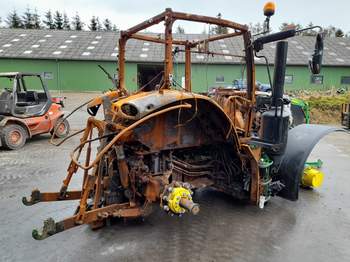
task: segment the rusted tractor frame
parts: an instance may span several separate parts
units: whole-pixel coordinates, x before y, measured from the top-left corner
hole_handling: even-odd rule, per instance
[[[119,78],[119,89],[126,90],[125,83],[125,49],[127,41],[131,38],[146,41],[163,44],[165,47],[164,74],[164,82],[161,89],[171,89],[171,79],[173,72],[173,60],[172,51],[173,45],[185,46],[185,91],[192,92],[191,81],[191,49],[196,47],[201,44],[208,44],[211,42],[233,37],[238,36],[243,36],[244,44],[245,57],[244,57],[247,69],[247,92],[244,94],[249,102],[248,116],[247,123],[245,127],[245,136],[249,136],[252,123],[252,108],[255,102],[255,79],[254,62],[253,47],[251,41],[251,35],[246,25],[242,25],[228,20],[179,12],[174,12],[170,9],[166,9],[164,12],[145,21],[125,31],[121,31],[119,42],[119,70],[118,74]],[[194,41],[181,40],[173,39],[172,30],[173,23],[178,20],[206,23],[229,28],[234,30],[234,32],[210,37],[206,39]],[[140,34],[138,32],[164,21],[165,26],[164,39]]]
[[[181,215],[186,212],[197,214],[200,206],[193,202],[192,195],[194,190],[205,187],[213,187],[234,197],[258,205],[282,188],[277,178],[272,179],[270,175],[270,162],[263,154],[263,149],[268,143],[253,138],[252,134],[258,135],[262,131],[257,127],[255,111],[256,99],[253,45],[248,27],[227,20],[178,12],[168,9],[164,12],[120,33],[119,44],[119,83],[117,89],[94,99],[88,105],[88,112],[95,116],[99,106],[103,106],[104,120],[99,120],[93,116],[89,118],[79,146],[73,150],[66,177],[59,192],[42,193],[38,190],[33,191],[30,199],[23,198],[24,205],[31,205],[41,202],[73,200],[79,200],[79,204],[74,215],[57,223],[51,218],[45,221],[43,232],[33,231],[33,238],[42,239],[80,224],[90,224],[94,229],[103,226],[106,220],[114,217],[125,218],[133,218],[148,215],[154,203],[158,203],[162,209],[171,214]],[[200,45],[208,46],[210,42],[237,36],[242,37],[244,46],[243,50],[246,67],[247,91],[236,91],[220,94],[213,98],[192,92],[191,75],[191,53],[199,51],[192,50]],[[151,91],[140,90],[133,94],[129,94],[125,85],[125,50],[128,39],[134,39],[159,43],[165,46],[164,72],[162,83]],[[183,20],[211,24],[228,28],[233,32],[196,41],[181,40],[173,39],[172,26],[176,20]],[[173,45],[183,46],[185,54],[185,88],[180,90],[173,89]],[[164,38],[141,34],[139,32],[163,21],[165,26]],[[83,183],[80,190],[68,191],[71,178],[81,170]],[[92,159],[92,144],[95,140],[99,142],[96,158]],[[82,164],[78,159],[85,152],[85,159]],[[204,53],[214,54],[205,49]],[[277,106],[274,112],[279,113]]]

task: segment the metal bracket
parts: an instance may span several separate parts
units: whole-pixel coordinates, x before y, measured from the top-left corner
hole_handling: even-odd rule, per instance
[[[29,201],[26,196],[22,198],[22,203],[27,206],[29,206],[39,203],[41,200],[41,196],[40,198],[41,194],[40,191],[37,189],[36,189],[32,191],[31,196]]]
[[[56,233],[56,227],[55,222],[53,218],[48,218],[48,219],[44,221],[44,225],[41,233],[39,233],[37,229],[34,229],[32,232],[32,237],[37,240],[41,240],[47,238],[47,237],[52,235]]]
[[[55,223],[54,219],[50,217],[44,221],[44,225],[41,233],[36,229],[35,228],[32,232],[32,237],[37,240],[42,240],[46,238],[62,231],[64,231],[64,227],[62,222]]]
[[[248,141],[248,144],[251,145],[259,146],[265,148],[272,149],[270,150],[276,151],[282,146],[284,145],[282,144],[274,144],[268,141],[259,138],[253,137],[252,137],[250,141]]]

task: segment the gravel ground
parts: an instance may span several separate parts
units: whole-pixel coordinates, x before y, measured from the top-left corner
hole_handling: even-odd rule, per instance
[[[198,192],[195,199],[201,206],[201,213],[197,216],[170,217],[158,209],[143,221],[126,221],[93,232],[86,224],[61,233],[42,241],[32,239],[31,234],[32,228],[40,228],[44,219],[52,216],[56,221],[73,214],[77,202],[42,203],[29,207],[22,205],[21,200],[22,196],[28,196],[33,188],[38,188],[44,191],[57,191],[64,177],[69,160],[68,154],[80,139],[75,138],[58,148],[48,144],[49,135],[42,135],[34,138],[20,151],[0,151],[0,261],[294,261],[349,261],[350,253],[350,175],[350,141],[349,134],[335,133],[323,138],[311,153],[310,160],[322,159],[324,163],[323,171],[326,175],[323,187],[316,190],[302,190],[299,201],[292,202],[279,198],[272,199],[263,211],[254,206],[239,204],[227,196],[209,189]],[[73,106],[97,94],[73,94],[67,93],[67,110],[72,110]],[[82,109],[70,121],[73,129],[77,129],[83,125],[88,116]],[[81,174],[72,180],[72,187],[80,186]]]

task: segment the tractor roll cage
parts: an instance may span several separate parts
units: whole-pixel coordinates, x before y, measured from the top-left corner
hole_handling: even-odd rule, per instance
[[[211,17],[171,11],[173,10],[168,8],[163,12],[125,31],[121,31],[119,40],[118,79],[118,89],[126,93],[125,80],[125,52],[126,44],[129,39],[134,39],[158,43],[165,45],[163,85],[159,89],[171,89],[173,69],[173,59],[172,52],[173,45],[181,45],[185,47],[185,90],[191,93],[191,49],[201,44],[207,44],[213,41],[242,35],[244,44],[246,68],[247,88],[245,95],[247,107],[247,124],[245,130],[245,136],[249,136],[250,131],[253,119],[253,112],[252,108],[255,103],[255,80],[254,59],[253,46],[251,40],[251,35],[246,25],[242,25],[225,19]],[[202,40],[195,41],[181,40],[173,39],[172,30],[173,25],[176,20],[181,20],[205,23],[231,28],[235,32],[210,37]],[[164,20],[165,31],[164,34],[164,39],[137,33],[154,25],[158,24]]]
[[[247,26],[232,22],[228,20],[211,17],[171,11],[173,10],[168,8],[163,12],[125,31],[120,31],[119,46],[119,54],[118,65],[119,69],[118,74],[119,83],[118,88],[125,91],[125,49],[128,39],[134,39],[146,41],[163,44],[165,45],[164,76],[164,82],[161,88],[170,89],[171,87],[171,76],[173,72],[173,68],[172,45],[181,45],[185,47],[185,90],[191,93],[191,49],[201,44],[207,44],[210,42],[241,35],[243,36],[245,56],[247,72],[247,90],[246,97],[249,101],[251,105],[255,103],[255,85],[254,62],[253,49],[251,41],[251,36]],[[234,29],[234,32],[210,37],[206,39],[195,41],[181,40],[173,39],[172,32],[173,23],[177,20],[181,20],[205,23],[221,26]],[[157,24],[164,21],[165,28],[164,39],[146,35],[138,34],[138,32]]]

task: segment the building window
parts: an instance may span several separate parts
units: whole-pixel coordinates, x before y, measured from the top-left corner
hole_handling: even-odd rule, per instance
[[[311,83],[314,84],[323,84],[323,75],[315,75],[311,76]]]
[[[344,85],[349,85],[350,83],[350,76],[342,76],[341,79],[341,84]]]
[[[285,75],[285,84],[292,84],[293,82],[293,75]]]
[[[44,78],[44,79],[48,80],[52,80],[53,78],[53,73],[51,72],[44,72],[43,76]]]
[[[216,83],[224,83],[224,76],[216,76]]]

